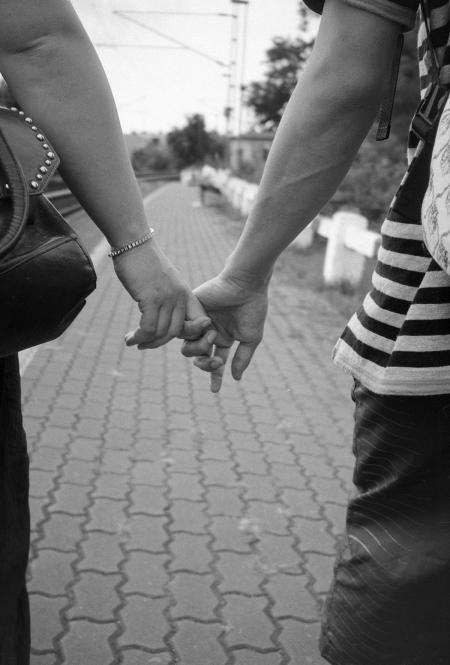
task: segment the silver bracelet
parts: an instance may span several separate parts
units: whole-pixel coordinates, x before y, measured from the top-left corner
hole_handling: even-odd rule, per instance
[[[131,242],[124,246],[117,248],[112,247],[108,255],[109,257],[114,258],[143,244],[151,240],[154,234],[154,229],[150,227],[149,232],[140,238],[132,242]]]

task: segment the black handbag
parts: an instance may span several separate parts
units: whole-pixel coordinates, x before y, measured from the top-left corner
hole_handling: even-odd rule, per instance
[[[87,297],[96,287],[96,274],[90,258],[80,243],[77,235],[43,193],[59,164],[59,159],[46,137],[22,110],[0,107],[0,358],[54,339],[62,334],[84,306]]]

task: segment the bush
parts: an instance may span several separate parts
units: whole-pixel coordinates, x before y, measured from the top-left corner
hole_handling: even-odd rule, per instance
[[[389,205],[400,183],[406,169],[406,145],[394,135],[387,142],[376,142],[372,132],[362,146],[349,172],[324,212],[330,214],[340,208],[355,209],[368,218],[371,226],[377,229],[383,220]]]
[[[145,147],[133,152],[132,157],[132,163],[133,167],[136,172],[149,172],[153,171],[158,172],[162,172],[174,169],[173,161],[168,150],[152,140]]]

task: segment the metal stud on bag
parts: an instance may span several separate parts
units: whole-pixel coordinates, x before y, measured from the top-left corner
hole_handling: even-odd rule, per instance
[[[46,152],[44,163],[38,167],[38,173],[36,173],[35,178],[29,182],[30,187],[35,190],[39,188],[39,181],[43,181],[43,174],[48,174],[48,166],[51,166],[52,162],[55,158],[55,154],[51,151]],[[34,125],[31,117],[26,116],[24,120],[33,132],[38,132],[38,127]],[[13,112],[17,112],[21,116],[25,116],[25,112],[21,111],[17,107],[13,106],[9,108]],[[40,132],[35,135],[37,140],[41,142],[45,141],[45,136]],[[42,145],[43,149],[47,151],[50,147],[49,144],[44,142]]]

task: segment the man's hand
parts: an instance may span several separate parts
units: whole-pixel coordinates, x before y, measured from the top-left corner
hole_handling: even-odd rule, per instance
[[[141,313],[140,326],[125,337],[127,346],[137,345],[139,349],[151,349],[161,346],[182,333],[185,319],[192,319],[196,321],[196,328],[200,333],[210,325],[211,321],[206,315],[198,300],[183,281],[178,272],[161,250],[154,239],[115,258],[114,267],[117,275],[127,291],[138,304]]]
[[[185,341],[182,348],[183,355],[196,358],[194,365],[211,374],[211,390],[217,393],[220,389],[226,362],[234,341],[239,343],[231,362],[231,372],[234,379],[239,380],[249,364],[257,347],[262,340],[264,324],[268,308],[267,285],[253,288],[221,274],[197,288],[193,291],[204,307],[213,324],[216,334],[211,330],[198,339],[193,339],[199,332],[195,324],[186,323],[183,335]]]

